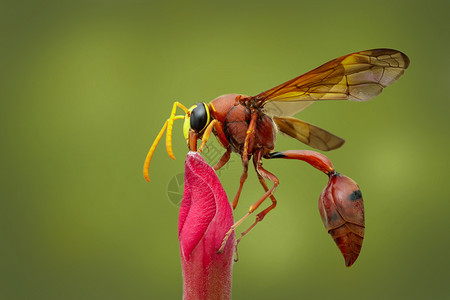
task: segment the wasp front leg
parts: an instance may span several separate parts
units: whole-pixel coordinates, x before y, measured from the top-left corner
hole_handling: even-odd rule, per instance
[[[225,140],[227,143],[227,139],[222,126],[219,121],[218,121],[214,119],[210,123],[206,128],[203,133],[201,146],[199,147],[198,151],[200,154],[203,150],[203,149],[210,137],[210,136],[214,128],[214,132],[217,136],[222,146],[226,147],[226,151],[218,162],[213,167],[215,171],[217,171],[221,168],[229,161],[231,153],[231,149],[229,145],[226,143],[226,145],[223,145]]]
[[[209,139],[212,132],[213,128],[219,124],[219,126],[220,126],[219,122],[216,120],[212,120],[203,132],[202,137],[202,142],[198,150],[199,153],[201,153],[206,143]]]
[[[197,151],[197,144],[198,134],[194,131],[190,129],[189,132],[189,134],[188,147],[190,151]]]

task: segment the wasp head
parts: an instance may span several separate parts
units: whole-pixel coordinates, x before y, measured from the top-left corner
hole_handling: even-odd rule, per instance
[[[189,131],[190,129],[197,133],[201,133],[208,125],[211,121],[210,113],[208,105],[204,103],[200,102],[188,109],[189,113],[190,114],[186,114],[183,128],[183,132],[186,140],[189,142]]]

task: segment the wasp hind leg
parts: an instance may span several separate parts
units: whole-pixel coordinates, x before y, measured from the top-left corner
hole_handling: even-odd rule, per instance
[[[254,164],[261,184],[266,192],[260,199],[250,206],[249,211],[238,221],[234,224],[226,234],[222,243],[221,247],[218,252],[221,253],[223,250],[229,237],[234,230],[263,203],[266,199],[270,197],[273,203],[267,208],[258,214],[254,223],[245,231],[241,235],[237,242],[238,244],[243,236],[247,234],[257,223],[263,220],[266,214],[276,207],[277,202],[273,194],[279,184],[279,181],[277,177],[268,171],[263,168],[261,160],[262,156],[262,150],[258,150],[254,155]],[[268,188],[263,178],[266,178],[272,181],[273,185],[271,189]]]
[[[262,186],[266,193],[266,194],[270,193],[270,197],[272,204],[261,212],[257,214],[256,219],[252,225],[248,229],[241,233],[241,236],[237,239],[235,249],[236,257],[234,260],[236,263],[238,260],[238,246],[243,237],[251,230],[260,222],[262,221],[267,214],[269,212],[275,208],[277,204],[277,201],[273,194],[275,190],[279,183],[278,179],[273,174],[262,168],[262,164],[260,158],[258,162],[256,158],[256,154],[254,157],[254,162],[255,168],[257,172],[258,178]],[[268,187],[263,176],[258,172],[261,172],[267,178],[274,182],[274,185],[270,191]],[[262,202],[263,201],[259,200],[259,205],[253,209],[257,209]]]

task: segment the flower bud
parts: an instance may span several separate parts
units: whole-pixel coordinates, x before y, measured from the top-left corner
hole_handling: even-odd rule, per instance
[[[178,235],[179,239],[183,274],[183,298],[200,300],[205,299],[231,299],[231,290],[233,257],[235,245],[235,232],[231,234],[222,254],[217,253],[227,232],[234,223],[231,206],[228,201],[227,196],[215,172],[197,152],[189,152],[185,162],[185,187],[179,215]]]

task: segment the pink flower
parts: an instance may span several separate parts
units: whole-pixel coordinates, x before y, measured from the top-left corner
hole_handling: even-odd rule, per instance
[[[232,272],[235,237],[234,231],[229,239],[222,253],[218,254],[223,238],[234,222],[231,208],[226,194],[215,172],[197,152],[189,152],[185,162],[185,187],[179,214],[179,221],[178,232],[180,247],[183,276],[184,299],[231,299],[231,292]]]

